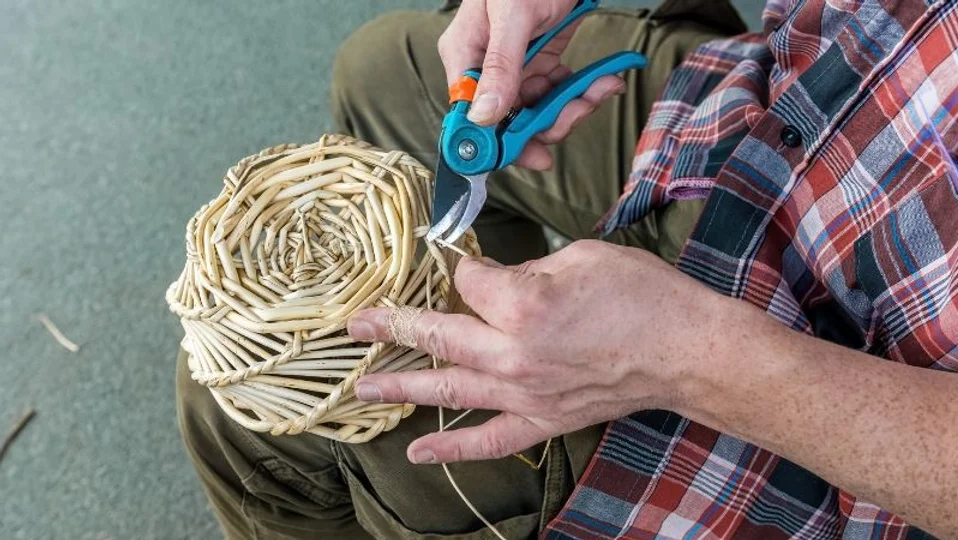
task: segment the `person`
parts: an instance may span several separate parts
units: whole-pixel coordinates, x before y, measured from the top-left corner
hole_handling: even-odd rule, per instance
[[[439,466],[414,465],[406,458],[406,448],[415,439],[438,429],[437,409],[421,406],[395,429],[363,445],[342,444],[308,434],[280,437],[252,432],[236,424],[221,411],[207,389],[190,379],[187,353],[181,350],[177,363],[177,401],[179,425],[187,451],[227,538],[421,538],[492,539],[496,536],[465,505]],[[546,171],[514,167],[491,176],[488,203],[475,226],[484,254],[509,265],[544,257],[550,250],[541,225],[546,224],[570,238],[596,237],[593,227],[625,186],[631,166],[631,152],[653,104],[673,69],[702,43],[744,32],[746,27],[726,0],[669,0],[656,10],[603,9],[586,16],[577,30],[553,42],[567,45],[561,59],[573,69],[620,50],[639,50],[651,60],[648,69],[628,74],[623,83],[608,78],[598,90],[613,95],[554,148],[553,167]],[[338,130],[385,148],[406,151],[431,168],[436,162],[436,144],[443,115],[448,111],[447,77],[436,45],[441,35],[465,14],[452,1],[433,12],[393,12],[366,24],[343,43],[333,68],[332,103]],[[450,466],[451,474],[472,504],[509,540],[536,537],[560,509],[582,477],[603,435],[604,424],[582,429],[522,452],[527,459],[544,464],[537,470],[512,457]],[[687,200],[609,236],[619,244],[642,246],[674,261],[703,203]],[[455,426],[480,425],[494,414],[474,411]],[[555,63],[557,49],[551,47],[541,58]],[[553,66],[553,80],[569,71]],[[540,77],[533,86],[550,80]]]
[[[443,35],[420,15],[392,16],[362,29],[339,57],[333,94],[340,126],[362,138],[433,161],[445,86],[467,66],[483,64],[473,117],[479,123],[495,123],[517,102],[531,102],[568,73],[566,68],[628,47],[650,56],[650,70],[598,83],[526,151],[519,166],[489,179],[490,202],[476,228],[489,259],[461,261],[455,285],[478,317],[420,312],[412,326],[417,347],[455,363],[451,369],[363,377],[356,390],[362,399],[491,411],[459,429],[438,433],[418,421],[435,413],[427,407],[380,442],[354,448],[330,445],[328,462],[287,440],[271,441],[230,427],[202,393],[178,383],[184,438],[222,521],[252,530],[282,527],[390,538],[492,538],[445,499],[435,463],[475,461],[456,465],[478,502],[507,537],[586,538],[945,538],[958,536],[956,431],[947,421],[958,405],[950,398],[958,367],[958,172],[954,164],[958,0],[903,0],[843,2],[768,0],[762,33],[746,34],[726,1],[670,0],[651,13],[604,12],[590,17],[525,72],[519,65],[526,42],[572,8],[573,0],[473,0],[437,15],[453,20]],[[543,446],[551,438],[546,468],[525,484],[500,484],[514,460],[488,460]],[[391,340],[386,309],[355,315],[348,330],[358,340]],[[608,241],[584,240],[546,256],[542,224],[574,239],[591,238],[597,222]],[[386,447],[407,449],[407,468]],[[428,50],[438,38],[443,68]],[[390,85],[374,84],[388,72]]]

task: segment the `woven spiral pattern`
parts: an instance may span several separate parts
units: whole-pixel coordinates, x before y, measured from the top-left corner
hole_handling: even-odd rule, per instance
[[[228,171],[223,191],[188,222],[186,238],[187,263],[179,279],[169,287],[166,297],[172,311],[181,318],[193,380],[208,387],[226,414],[247,428],[276,435],[309,432],[344,442],[361,443],[393,428],[414,409],[412,405],[373,404],[360,401],[354,395],[354,383],[364,373],[414,370],[432,366],[432,359],[417,351],[395,345],[355,343],[344,331],[348,317],[366,307],[406,305],[444,310],[457,304],[450,276],[457,254],[424,240],[430,221],[432,174],[406,153],[382,151],[348,137],[327,135],[314,145],[280,145],[246,158]],[[477,256],[480,249],[471,230],[458,245],[466,252]]]

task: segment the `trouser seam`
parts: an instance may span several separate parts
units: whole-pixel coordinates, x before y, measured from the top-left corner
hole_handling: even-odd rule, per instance
[[[252,534],[252,540],[258,540],[260,538],[255,521],[248,512],[247,501],[249,494],[249,492],[244,485],[241,498],[241,513],[250,525],[250,530]]]
[[[416,62],[416,58],[412,51],[411,36],[407,34],[405,37],[405,51],[416,75],[414,78],[418,87],[420,107],[424,114],[429,115],[434,123],[441,123],[443,114],[443,110],[436,110],[430,97],[428,89],[426,86],[426,79],[420,67]]]

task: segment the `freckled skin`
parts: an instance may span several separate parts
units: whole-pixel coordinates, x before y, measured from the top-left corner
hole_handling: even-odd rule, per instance
[[[790,331],[756,309],[728,300],[726,324],[722,328],[727,338],[714,340],[713,369],[698,369],[685,386],[699,399],[689,399],[681,412],[714,428],[735,435],[773,451],[809,469],[852,494],[883,507],[941,538],[958,538],[958,512],[954,512],[958,490],[958,428],[952,420],[958,408],[954,398],[958,375],[897,364]]]
[[[855,495],[880,506],[941,538],[958,538],[958,411],[958,375],[889,362],[791,331],[751,305],[720,296],[644,251],[597,242],[578,242],[556,254],[513,269],[466,259],[457,268],[456,286],[479,318],[426,312],[415,325],[422,333],[433,332],[430,346],[451,352],[452,369],[366,376],[359,381],[358,393],[373,385],[385,401],[499,410],[504,412],[483,426],[427,435],[408,447],[411,460],[427,449],[435,461],[486,459],[523,450],[549,438],[646,409],[668,409],[777,453]],[[350,322],[350,334],[361,340],[390,341],[387,309],[363,311]]]

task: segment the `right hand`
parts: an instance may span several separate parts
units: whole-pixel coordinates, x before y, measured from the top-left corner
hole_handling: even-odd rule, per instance
[[[524,56],[529,42],[551,29],[563,19],[576,4],[576,0],[463,0],[461,7],[450,25],[438,40],[438,47],[450,85],[457,81],[467,69],[482,66],[482,72],[468,118],[479,125],[493,125],[505,118],[511,107],[532,105],[573,72],[561,63],[560,56],[568,45],[578,25],[578,21],[557,36],[523,69]],[[516,161],[517,165],[536,170],[546,170],[552,166],[552,156],[547,146],[563,140],[576,124],[595,110],[605,99],[625,91],[625,83],[620,76],[610,75],[597,80],[581,98],[571,101],[560,114],[554,126],[531,140]]]

